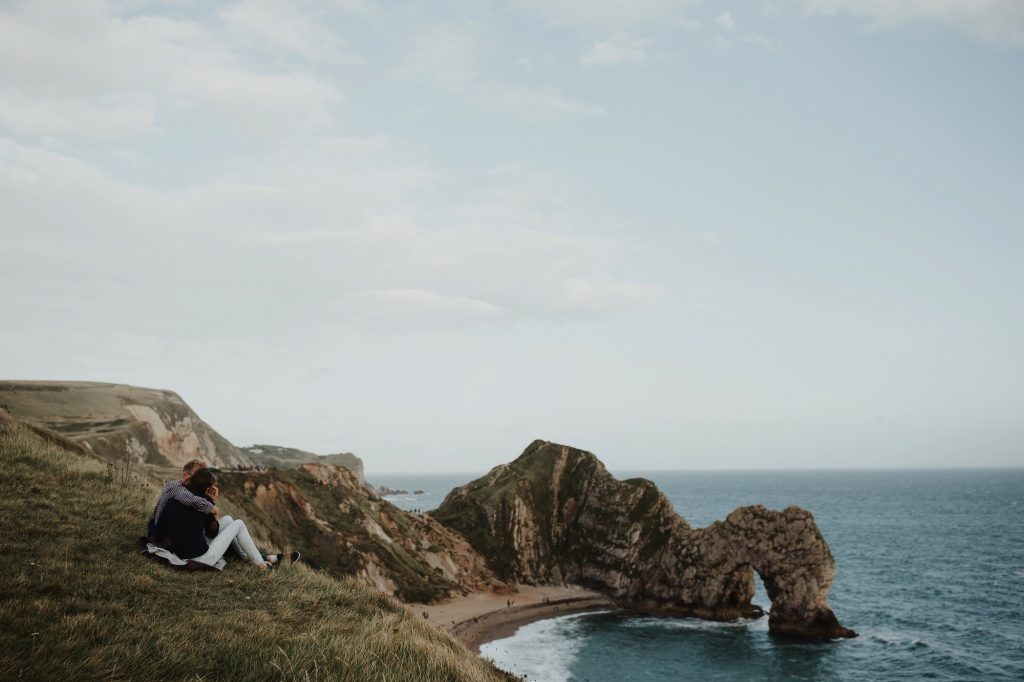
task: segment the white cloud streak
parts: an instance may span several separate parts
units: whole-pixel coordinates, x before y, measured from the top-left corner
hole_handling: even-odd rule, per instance
[[[402,78],[426,80],[477,106],[511,113],[525,118],[542,119],[576,115],[599,116],[606,113],[602,106],[578,100],[561,93],[550,86],[536,86],[513,83],[487,75],[483,67],[486,42],[475,28],[461,26],[442,26],[419,29],[415,34],[410,52],[405,62],[397,71]]]
[[[892,29],[916,23],[926,23],[943,26],[952,31],[959,32],[986,43],[998,46],[1024,48],[1024,3],[1019,0],[801,0],[805,10],[811,14],[828,15],[844,14],[868,20],[875,29]]]
[[[618,36],[594,43],[580,58],[581,65],[588,67],[600,65],[623,64],[642,64],[648,61],[649,55],[650,41],[645,38],[634,36]]]
[[[163,121],[199,107],[241,129],[264,133],[328,125],[341,96],[337,89],[309,73],[285,70],[272,71],[251,66],[232,45],[230,34],[196,21],[153,15],[122,17],[108,15],[104,3],[83,0],[72,4],[41,2],[19,4],[13,12],[0,14],[0,74],[5,86],[0,92],[0,128],[23,134],[91,138],[151,133],[163,128]],[[294,25],[296,21],[283,18],[276,39],[317,50],[327,49]],[[254,40],[252,16],[228,13],[230,18],[250,17],[245,35]],[[261,14],[261,21],[270,22],[270,14]]]

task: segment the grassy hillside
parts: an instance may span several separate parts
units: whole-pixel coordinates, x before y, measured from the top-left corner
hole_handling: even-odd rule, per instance
[[[358,575],[365,584],[372,584],[409,602],[429,602],[471,589],[481,589],[495,584],[492,573],[487,569],[485,560],[470,547],[466,540],[429,517],[405,512],[371,492],[348,469],[314,464],[295,469],[260,472],[221,472],[218,479],[223,498],[268,539],[301,547],[308,563],[338,576]]]
[[[5,520],[0,545],[0,680],[96,679],[293,680],[491,681],[512,679],[388,597],[350,581],[338,581],[300,565],[269,574],[234,560],[224,572],[178,573],[137,553],[134,542],[151,507],[154,492],[142,480],[120,481],[100,464],[64,448],[58,438],[49,438],[0,412],[0,516]]]

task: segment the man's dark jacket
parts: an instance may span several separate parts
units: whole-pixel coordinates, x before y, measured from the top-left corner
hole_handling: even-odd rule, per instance
[[[154,530],[153,537],[169,540],[168,548],[181,559],[189,559],[205,554],[208,548],[207,536],[215,537],[219,528],[216,518],[211,514],[207,514],[186,506],[172,499],[167,503]]]

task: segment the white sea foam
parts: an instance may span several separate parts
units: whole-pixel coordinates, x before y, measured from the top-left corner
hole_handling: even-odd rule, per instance
[[[530,682],[568,682],[571,677],[571,669],[581,644],[578,619],[585,614],[576,614],[540,621],[523,626],[511,637],[487,643],[480,647],[481,655],[494,661],[497,666],[516,675],[525,675]]]
[[[644,617],[632,618],[623,622],[621,627],[633,629],[656,629],[680,631],[730,631],[748,629],[758,631],[768,631],[768,616],[763,616],[756,619],[745,619],[724,622],[703,620],[694,618]]]

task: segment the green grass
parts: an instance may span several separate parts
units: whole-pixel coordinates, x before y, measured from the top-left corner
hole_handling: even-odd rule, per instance
[[[138,553],[134,543],[150,510],[155,491],[138,478],[124,486],[100,464],[65,449],[58,438],[46,438],[0,412],[0,515],[4,520],[0,550],[0,680],[100,679],[119,680],[325,680],[410,682],[489,681],[513,679],[389,597],[349,580],[337,580],[299,565],[268,574],[235,560],[222,572],[177,572]]]

